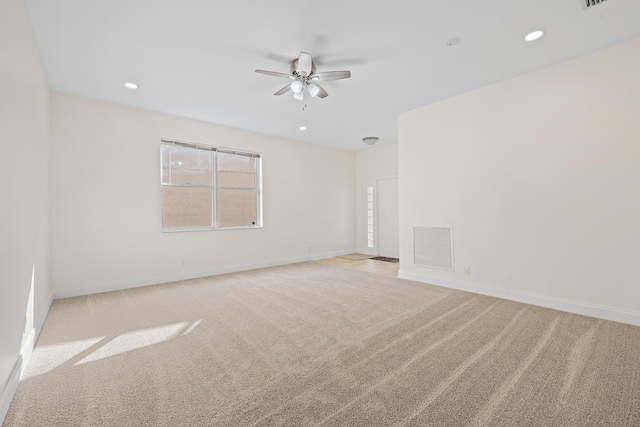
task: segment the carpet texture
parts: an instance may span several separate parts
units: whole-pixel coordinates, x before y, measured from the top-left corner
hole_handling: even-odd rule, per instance
[[[311,262],[55,301],[5,421],[6,426],[191,425],[216,426],[305,426],[309,425],[350,426],[408,425],[416,426],[640,426],[640,328],[493,298]]]

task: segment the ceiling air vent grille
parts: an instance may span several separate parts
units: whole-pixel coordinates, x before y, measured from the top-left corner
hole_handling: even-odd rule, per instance
[[[414,264],[426,267],[454,271],[453,256],[453,250],[452,227],[414,227]]]
[[[586,10],[592,8],[592,7],[605,2],[606,0],[581,0],[584,8]]]

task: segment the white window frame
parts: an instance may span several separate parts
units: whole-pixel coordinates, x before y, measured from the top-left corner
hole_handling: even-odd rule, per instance
[[[262,157],[260,153],[253,152],[224,147],[215,146],[172,139],[162,138],[160,145],[160,188],[161,202],[160,211],[162,224],[162,216],[164,205],[162,201],[162,188],[164,187],[210,188],[212,192],[212,226],[178,227],[166,227],[161,225],[163,233],[205,231],[233,230],[244,229],[258,229],[263,228],[263,208],[262,185]],[[211,162],[211,168],[212,180],[211,185],[167,184],[163,183],[162,176],[162,145],[175,145],[189,148],[207,150],[212,151]],[[218,190],[231,190],[256,191],[256,224],[243,226],[218,226]],[[219,187],[217,184],[217,152],[223,153],[247,156],[256,158],[256,188],[252,189],[235,187]]]

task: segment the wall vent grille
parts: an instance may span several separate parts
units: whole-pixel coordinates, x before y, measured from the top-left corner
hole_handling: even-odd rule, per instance
[[[605,2],[606,0],[581,0],[582,3],[585,10],[592,8],[592,7]]]
[[[453,254],[453,240],[452,227],[414,227],[414,264],[420,266],[451,271],[454,271]]]

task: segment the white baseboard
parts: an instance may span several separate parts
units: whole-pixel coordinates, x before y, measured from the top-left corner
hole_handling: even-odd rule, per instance
[[[531,294],[523,292],[497,288],[466,282],[461,282],[445,279],[431,277],[417,273],[400,270],[398,274],[399,278],[465,291],[480,294],[496,297],[562,311],[628,324],[636,326],[640,326],[640,313],[627,311],[606,307],[591,305],[573,301]]]
[[[30,333],[21,350],[22,364],[20,373],[20,377],[21,377],[29,361],[35,345],[36,337],[36,329],[32,328]]]
[[[135,280],[102,284],[80,288],[63,289],[53,293],[53,299],[59,299],[87,295],[133,288],[185,280],[251,270],[308,261],[316,260],[354,253],[355,249],[345,250],[316,254],[251,264],[223,267],[207,270],[194,271],[173,275]]]
[[[54,294],[50,293],[45,303],[37,315],[35,319],[35,337],[34,344],[38,338],[45,321],[48,314],[54,298]]]
[[[1,426],[7,413],[12,400],[18,387],[22,374],[27,366],[36,342],[43,325],[52,303],[54,294],[50,294],[34,321],[34,326],[31,331],[21,350],[21,354],[18,357],[11,374],[4,387],[0,396],[0,424]]]
[[[8,379],[4,387],[0,396],[0,425],[2,425],[7,414],[12,400],[18,387],[19,382],[22,369],[22,356],[18,356],[18,358],[15,364],[11,374]]]
[[[27,366],[36,343],[53,301],[53,293],[51,293],[38,313],[34,320],[34,327],[31,331],[29,337],[23,346],[21,351],[22,359],[22,365],[21,376]]]

